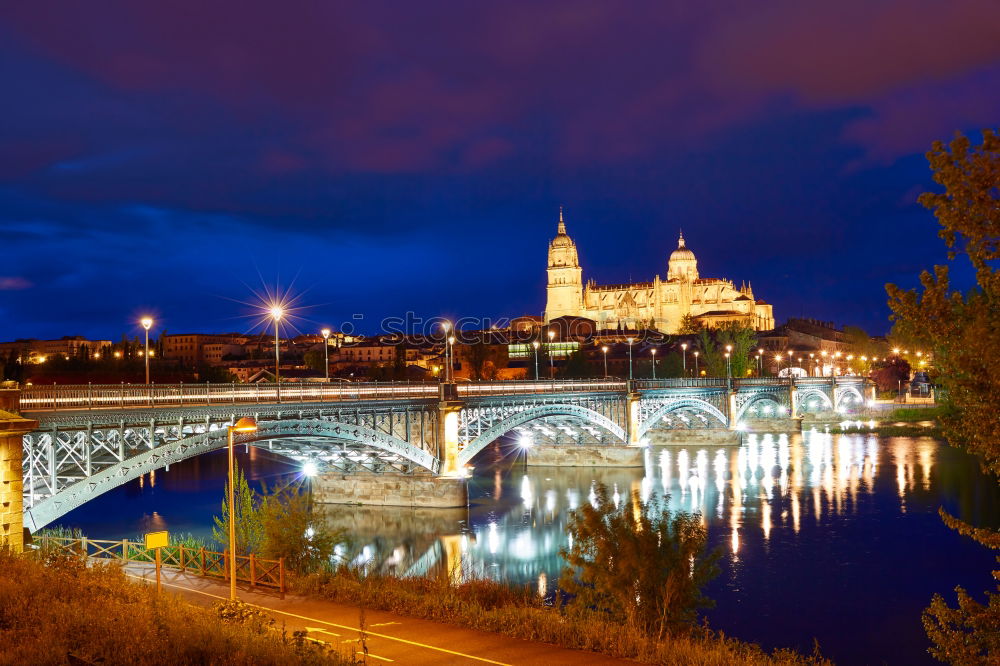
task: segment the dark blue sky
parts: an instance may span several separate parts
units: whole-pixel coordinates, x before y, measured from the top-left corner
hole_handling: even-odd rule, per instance
[[[914,201],[932,182],[923,155],[933,140],[994,125],[1000,120],[1000,4],[993,0],[839,0],[835,2],[521,2],[120,2],[10,3],[0,20],[0,233],[0,339],[71,334],[117,338],[148,310],[166,330],[250,330],[249,287],[294,281],[306,310],[301,331],[364,316],[359,327],[373,331],[381,317],[404,314],[497,317],[539,312],[544,307],[545,251],[562,204],[587,277],[613,283],[662,275],[681,226],[704,275],[751,281],[757,296],[773,303],[777,319],[805,315],[887,331],[884,282],[914,284],[918,270],[944,258],[935,220]]]

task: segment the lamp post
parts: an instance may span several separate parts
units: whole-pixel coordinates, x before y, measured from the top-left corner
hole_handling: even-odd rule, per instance
[[[549,330],[548,333],[549,342],[548,353],[550,364],[550,379],[554,379],[554,364],[553,345],[553,341],[555,336],[555,332],[553,330]]]
[[[447,340],[448,344],[447,351],[448,349],[448,366],[449,382],[453,381],[454,377],[453,356],[453,346],[456,340],[455,335],[450,335]]]
[[[534,349],[535,373],[535,380],[538,381],[539,379],[539,373],[538,352],[540,343],[536,340],[531,343]]]
[[[150,381],[149,344],[149,331],[153,323],[152,318],[148,317],[141,318],[141,324],[145,330],[145,351],[144,355],[145,361],[145,383],[148,385]]]
[[[652,362],[652,379],[656,380],[656,365],[655,367],[656,359],[656,348],[651,348]]]
[[[629,358],[629,380],[633,380],[633,374],[632,351],[632,346],[635,339],[631,337],[627,339],[629,347],[628,346]]]
[[[602,348],[604,364],[604,377],[608,379],[608,371],[607,358],[608,348],[605,344]]]
[[[695,378],[699,378],[698,362],[699,356],[699,352],[698,350],[694,350],[693,352],[695,364]]]
[[[324,342],[324,361],[325,381],[329,383],[329,374],[328,351],[328,341],[331,334],[331,330],[325,327],[321,332]]]
[[[279,329],[279,323],[283,315],[283,308],[279,306],[274,306],[270,309],[270,313],[274,321],[274,326],[275,336],[274,340],[275,348],[275,382],[276,384],[280,382],[280,373],[279,368],[280,364]]]
[[[762,362],[763,354],[763,350],[759,349],[757,354],[758,358],[758,377],[763,377],[763,366]]]
[[[230,588],[230,600],[236,600],[236,531],[235,527],[236,517],[234,494],[234,433],[241,432],[257,432],[257,423],[252,417],[242,417],[233,425],[227,426],[228,454],[228,505],[229,537],[229,566]]]
[[[725,347],[726,350],[725,357],[727,361],[727,377],[731,377],[731,361],[730,361],[733,348],[731,344],[727,344]]]
[[[688,345],[687,343],[681,343],[682,355],[682,361],[683,375],[686,376],[686,352]]]
[[[451,367],[450,358],[450,343],[451,337],[449,333],[451,326],[450,321],[444,321],[442,327],[445,334],[445,383],[450,382]]]

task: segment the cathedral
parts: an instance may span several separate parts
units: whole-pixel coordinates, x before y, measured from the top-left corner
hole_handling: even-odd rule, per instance
[[[584,284],[575,243],[567,234],[561,210],[556,234],[548,248],[546,323],[561,316],[583,317],[596,321],[599,329],[638,329],[650,327],[668,333],[678,333],[684,317],[690,315],[694,321],[710,329],[732,321],[746,322],[756,330],[774,329],[772,306],[755,298],[749,283],[737,289],[731,280],[699,277],[695,255],[686,245],[682,233],[678,240],[678,246],[669,257],[666,279],[655,276],[651,282],[615,285],[598,285],[591,280]]]

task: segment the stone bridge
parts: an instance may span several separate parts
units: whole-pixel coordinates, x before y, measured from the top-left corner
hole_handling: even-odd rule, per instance
[[[22,417],[0,422],[0,461],[7,475],[0,489],[7,522],[17,509],[23,511],[24,525],[33,532],[106,491],[152,471],[227,445],[227,428],[244,415],[258,422],[258,432],[237,437],[240,446],[259,446],[318,470],[323,478],[341,479],[348,474],[384,479],[371,489],[372,498],[352,497],[362,503],[456,506],[455,493],[435,498],[437,484],[461,487],[478,452],[507,434],[530,443],[614,448],[645,446],[653,430],[741,429],[762,419],[795,419],[801,411],[848,411],[864,402],[866,387],[862,378],[843,378],[777,379],[558,380],[443,384],[359,383],[33,386],[0,390],[1,407]],[[321,501],[330,487],[321,485],[316,498]]]

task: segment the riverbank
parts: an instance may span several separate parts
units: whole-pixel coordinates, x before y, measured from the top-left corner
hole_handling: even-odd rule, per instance
[[[927,437],[943,439],[943,432],[938,421],[942,409],[938,406],[922,408],[898,408],[875,419],[854,420],[841,418],[834,420],[819,420],[803,423],[804,429],[812,428],[833,434],[872,434],[885,437]]]
[[[355,663],[299,635],[278,632],[266,619],[243,611],[229,621],[223,620],[219,611],[191,605],[170,592],[157,595],[154,587],[130,581],[118,566],[87,566],[83,559],[69,554],[18,555],[0,551],[0,664],[249,664],[272,665],[289,664],[338,666]]]
[[[307,596],[485,631],[494,632],[511,638],[538,641],[571,649],[598,652],[610,657],[628,659],[643,663],[724,665],[733,664],[831,664],[819,656],[804,656],[791,650],[778,650],[768,653],[755,644],[747,643],[701,628],[694,629],[690,635],[679,635],[657,640],[629,626],[605,621],[589,611],[575,611],[570,608],[547,605],[535,590],[527,586],[513,586],[486,579],[480,579],[457,583],[446,577],[403,578],[375,573],[362,577],[352,570],[342,569],[336,572],[315,574],[295,579],[292,584],[296,591]]]

